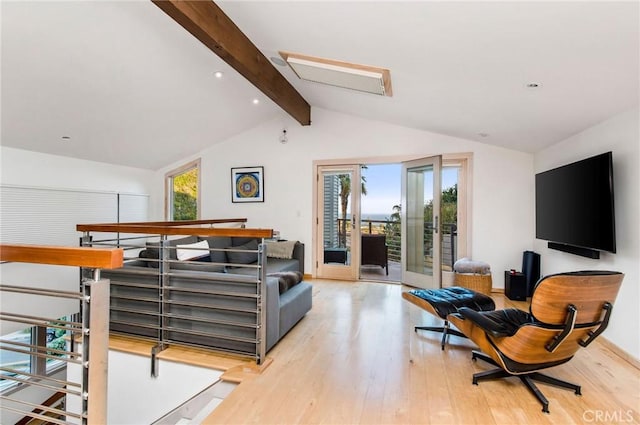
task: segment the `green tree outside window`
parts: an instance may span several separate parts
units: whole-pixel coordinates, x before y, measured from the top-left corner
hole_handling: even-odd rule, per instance
[[[198,168],[193,168],[183,173],[173,177],[173,220],[197,220],[198,179]]]

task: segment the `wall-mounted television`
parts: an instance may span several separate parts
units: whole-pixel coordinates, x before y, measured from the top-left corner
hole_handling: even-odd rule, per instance
[[[613,173],[612,152],[608,152],[540,173],[535,175],[536,217],[536,238],[549,241],[549,248],[556,249],[591,258],[599,258],[601,251],[616,253]]]

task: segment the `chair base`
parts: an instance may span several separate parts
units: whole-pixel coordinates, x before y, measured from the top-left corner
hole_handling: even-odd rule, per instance
[[[577,385],[537,372],[526,373],[519,375],[513,375],[501,368],[473,374],[472,384],[478,385],[478,381],[484,380],[497,379],[514,376],[519,378],[542,405],[542,411],[549,414],[548,406],[549,402],[533,381],[541,382],[563,388],[573,390],[576,395],[581,395],[581,387]],[[472,351],[472,360],[479,358],[491,364],[498,366],[498,364],[490,357],[478,351]]]
[[[465,335],[457,330],[451,328],[448,320],[444,320],[444,326],[440,327],[424,326],[418,326],[414,327],[414,331],[423,330],[428,331],[441,332],[442,334],[441,345],[441,349],[444,350],[448,335],[453,335],[461,337],[467,338]]]

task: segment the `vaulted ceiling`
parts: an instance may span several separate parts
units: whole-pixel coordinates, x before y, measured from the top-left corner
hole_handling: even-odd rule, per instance
[[[639,2],[502,2],[266,1],[225,1],[216,3],[267,58],[279,57],[279,50],[387,68],[391,71],[393,97],[380,96],[299,80],[289,67],[275,66],[311,106],[371,119],[517,149],[533,153],[639,104]],[[150,1],[1,2],[2,145],[155,170],[260,124],[286,114],[276,104]],[[215,78],[215,71],[223,71],[223,78]],[[538,88],[526,87],[537,82]]]

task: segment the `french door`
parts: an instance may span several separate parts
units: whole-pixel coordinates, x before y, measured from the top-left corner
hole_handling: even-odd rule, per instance
[[[360,261],[360,214],[361,176],[360,165],[341,165],[339,166],[319,166],[316,182],[317,203],[316,240],[316,276],[322,278],[348,280],[357,280]]]
[[[401,242],[402,283],[422,288],[439,288],[441,284],[440,203],[441,193],[441,168],[442,160],[440,156],[436,156],[403,163],[401,184],[402,190],[401,220],[402,224]]]

